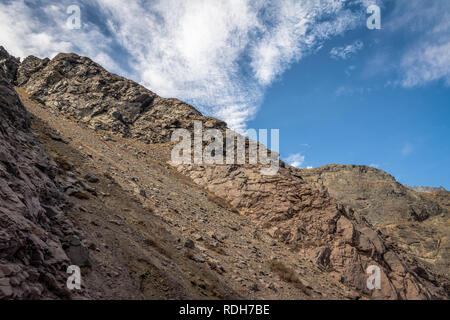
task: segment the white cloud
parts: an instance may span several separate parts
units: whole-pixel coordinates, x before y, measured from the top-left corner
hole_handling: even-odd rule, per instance
[[[450,86],[450,37],[446,43],[440,44],[423,43],[409,52],[403,57],[402,64],[404,75],[403,79],[400,83],[405,87],[409,87],[420,86],[432,81],[443,79],[448,86]]]
[[[68,16],[66,13],[67,6],[61,2],[57,5],[53,4],[40,6],[41,12],[37,13],[36,9],[29,8],[23,0],[17,0],[5,3],[0,3],[0,42],[10,54],[24,58],[31,54],[40,57],[48,57],[52,58],[59,53],[64,52],[72,52],[76,51],[89,57],[111,71],[127,75],[125,71],[120,68],[113,58],[106,53],[111,45],[111,39],[106,38],[99,30],[98,27],[92,24],[84,23],[80,30],[72,30],[68,29],[66,24]]]
[[[379,169],[380,165],[378,164],[371,164],[368,166],[374,168]]]
[[[330,57],[336,60],[343,59],[341,60],[346,60],[350,58],[358,52],[363,49],[364,45],[362,41],[358,40],[353,43],[349,45],[342,47],[334,47],[330,52]]]
[[[4,46],[10,53],[17,56],[24,57],[32,53],[35,55],[53,55],[59,52],[70,50],[71,46],[70,42],[60,40],[58,41],[49,33],[45,31],[46,29],[37,18],[33,16],[33,11],[22,1],[14,1],[9,3],[0,3],[0,44]]]
[[[446,85],[450,86],[450,1],[433,1],[411,0],[409,1],[398,1],[392,14],[393,20],[386,25],[386,29],[395,32],[402,32],[408,35],[410,40],[409,48],[402,53],[399,65],[401,80],[392,82],[407,88],[426,85],[427,83],[439,80],[444,80]]]
[[[305,156],[304,156],[300,153],[295,153],[297,154],[293,154],[287,157],[285,160],[288,164],[294,167],[300,168],[304,163],[305,161]]]
[[[132,78],[164,97],[176,97],[189,102],[207,114],[219,117],[228,122],[233,129],[244,130],[246,122],[255,115],[262,100],[266,88],[294,62],[317,49],[327,39],[362,24],[365,10],[350,11],[346,5],[348,1],[325,0],[307,0],[301,1],[291,0],[268,2],[261,0],[183,0],[128,1],[110,0],[79,1],[82,11],[83,26],[81,30],[69,30],[65,28],[66,8],[71,2],[65,0],[57,3],[42,0],[40,8],[46,15],[46,19],[25,4],[24,0],[14,0],[4,4],[0,2],[0,42],[15,55],[25,56],[30,54],[53,57],[59,51],[72,51],[91,57],[112,71]],[[96,6],[100,17],[104,18],[110,35],[84,19],[83,5]],[[121,69],[113,50],[112,43],[120,45],[133,59],[128,59],[128,73]],[[358,4],[366,1],[352,0]]]

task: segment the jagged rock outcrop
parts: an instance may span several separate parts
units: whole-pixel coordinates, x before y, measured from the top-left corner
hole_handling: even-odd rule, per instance
[[[295,170],[282,167],[277,175],[269,176],[260,175],[260,166],[242,165],[178,166],[179,171],[191,178],[198,184],[229,202],[256,224],[268,230],[274,238],[278,239],[298,250],[298,254],[308,256],[324,272],[328,272],[347,286],[355,289],[367,297],[387,299],[448,299],[448,286],[446,281],[439,278],[387,240],[359,213],[306,183]],[[29,93],[30,97],[55,113],[71,118],[94,129],[109,130],[127,137],[153,143],[168,142],[172,131],[177,128],[192,129],[194,120],[202,121],[204,127],[225,130],[226,124],[216,119],[204,117],[192,107],[178,100],[161,98],[136,83],[109,73],[89,59],[72,54],[60,54],[51,60],[37,60],[33,57],[26,58],[18,70],[19,84]],[[366,285],[366,267],[372,264],[379,266],[382,271],[382,290],[370,291]]]
[[[180,127],[191,128],[194,120],[206,120],[205,127],[226,128],[226,123],[213,118],[205,118],[193,107],[176,99],[168,99],[162,98],[140,85],[132,81],[108,72],[90,59],[73,54],[59,54],[52,60],[46,59],[42,60],[32,56],[26,58],[20,66],[17,77],[19,85],[27,91],[31,98],[36,100],[55,111],[70,116],[94,129],[109,130],[120,133],[127,137],[137,138],[152,143],[169,141],[173,130]]]
[[[450,191],[437,191],[439,192],[427,193],[422,193],[422,196],[431,200],[439,204],[443,209],[447,210],[447,214],[448,213],[450,212]]]
[[[71,294],[65,287],[67,278],[66,267],[72,263],[64,250],[73,247],[71,242],[79,238],[79,233],[61,211],[66,201],[56,181],[57,171],[55,164],[36,141],[30,130],[30,118],[10,82],[13,77],[13,70],[7,62],[0,67],[0,299],[25,299],[70,298]]]
[[[397,182],[394,177],[379,169],[364,166],[346,165],[328,165],[320,168],[299,170],[299,173],[305,181],[319,189],[330,194],[334,198],[358,211],[370,222],[404,249],[422,260],[432,264],[438,272],[449,275],[448,271],[450,267],[450,229],[449,216],[445,209],[429,195],[420,194]]]
[[[6,51],[4,47],[0,46],[0,70],[3,75],[10,83],[14,84],[16,80],[16,77],[17,73],[20,63],[20,59],[12,56]]]

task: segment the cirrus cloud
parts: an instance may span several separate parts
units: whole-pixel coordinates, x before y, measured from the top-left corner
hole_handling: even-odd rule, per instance
[[[340,59],[345,60],[349,59],[359,51],[363,49],[364,45],[362,41],[358,40],[355,41],[355,42],[349,45],[342,47],[335,47],[330,51],[330,55],[332,59],[338,60]]]

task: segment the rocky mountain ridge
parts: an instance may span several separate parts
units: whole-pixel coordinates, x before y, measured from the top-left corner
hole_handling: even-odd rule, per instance
[[[173,130],[177,128],[192,128],[194,120],[203,120],[205,128],[225,128],[227,124],[216,119],[204,117],[193,107],[179,100],[161,98],[149,90],[132,81],[108,72],[90,59],[73,54],[59,54],[53,59],[40,59],[33,56],[27,58],[21,63],[17,73],[17,85],[23,88],[30,94],[30,98],[39,102],[54,111],[72,117],[81,123],[88,124],[90,128],[113,131],[121,134],[125,137],[136,138],[149,143],[165,142],[169,141]]]

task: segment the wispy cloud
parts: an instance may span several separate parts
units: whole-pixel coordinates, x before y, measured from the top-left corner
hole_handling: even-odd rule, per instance
[[[401,58],[398,65],[401,79],[392,83],[408,88],[424,85],[437,80],[443,80],[446,85],[450,86],[450,48],[450,1],[433,1],[411,0],[409,1],[396,1],[392,21],[386,25],[386,29],[395,32],[402,32],[410,37],[410,43],[408,48],[401,54]]]
[[[67,7],[73,2],[63,1],[56,4],[52,1],[37,1],[31,6],[29,2],[21,0],[0,3],[0,42],[11,54],[24,58],[30,55],[53,58],[57,54],[61,52],[76,52],[88,56],[111,71],[125,75],[129,74],[115,61],[114,52],[112,45],[113,41],[104,35],[97,25],[83,19],[81,30],[71,30],[67,27],[66,22],[69,16],[66,12]]]
[[[450,84],[450,37],[446,43],[439,44],[427,43],[422,43],[413,50],[410,51],[403,57],[402,64],[404,75],[401,84],[405,87],[411,87],[420,86],[430,82],[443,79],[448,87]]]
[[[359,40],[358,40],[353,43],[349,45],[342,47],[335,47],[330,51],[330,55],[332,59],[338,60],[343,59],[341,60],[346,60],[350,58],[358,52],[362,50],[364,46],[363,42]]]
[[[233,129],[244,130],[246,122],[255,115],[263,99],[265,90],[292,64],[317,49],[326,40],[364,23],[366,0],[337,1],[333,0],[309,0],[301,1],[291,0],[268,2],[261,0],[192,0],[188,1],[172,0],[139,1],[131,0],[124,5],[123,1],[113,0],[77,1],[82,8],[83,27],[79,30],[69,30],[65,27],[66,9],[73,2],[66,0],[58,2],[43,0],[31,2],[13,0],[0,4],[0,43],[16,55],[25,56],[31,54],[50,57],[61,51],[72,51],[89,56],[113,71],[131,77],[162,96],[179,98],[188,101],[207,114],[223,118]]]
[[[295,153],[297,154],[293,154],[287,157],[285,160],[288,164],[294,167],[301,168],[303,165],[305,161],[305,156],[304,156],[300,153]]]

